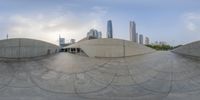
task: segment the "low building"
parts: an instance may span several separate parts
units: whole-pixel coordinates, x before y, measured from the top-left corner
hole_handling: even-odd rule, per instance
[[[145,37],[145,44],[148,45],[150,44],[150,41],[148,37]]]
[[[70,43],[73,44],[77,41],[74,39],[70,39]]]
[[[143,35],[141,33],[139,36],[139,44],[143,44]]]

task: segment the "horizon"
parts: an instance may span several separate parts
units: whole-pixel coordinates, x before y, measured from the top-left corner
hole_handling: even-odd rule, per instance
[[[117,0],[114,2],[111,0],[61,0],[54,1],[52,0],[45,0],[41,1],[37,0],[22,0],[18,1],[12,0],[0,0],[0,39],[6,39],[7,33],[9,36],[9,38],[29,38],[43,40],[51,43],[58,44],[58,39],[60,35],[68,41],[73,38],[77,41],[85,37],[88,31],[93,28],[98,30],[102,32],[102,35],[105,39],[106,35],[107,20],[112,20],[113,28],[113,37],[115,38],[129,40],[129,22],[133,20],[136,24],[136,31],[141,34],[150,38],[150,42],[152,43],[156,41],[164,41],[173,46],[182,44],[186,44],[192,42],[200,40],[200,29],[197,28],[200,27],[200,13],[199,8],[200,1],[196,0],[167,0],[169,1],[154,0],[150,1],[146,0]]]

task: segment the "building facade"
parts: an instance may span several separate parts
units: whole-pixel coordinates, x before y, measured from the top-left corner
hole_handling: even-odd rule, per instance
[[[139,44],[143,44],[143,35],[141,33],[139,36]]]
[[[102,38],[102,33],[99,31],[95,29],[91,29],[87,34],[87,38],[90,39],[97,39]]]
[[[70,39],[70,43],[74,44],[76,41],[75,39]]]
[[[148,37],[145,37],[145,44],[148,45],[150,44],[150,41]]]
[[[137,36],[136,29],[136,25],[134,21],[130,21],[129,31],[130,35],[130,41],[137,42]]]
[[[62,47],[63,47],[63,46],[65,43],[65,38],[63,38],[59,37],[59,46]]]
[[[136,41],[134,42],[138,43],[138,33],[136,33],[136,39],[135,37]]]
[[[108,20],[107,25],[107,38],[113,38],[113,32],[112,25],[112,21],[110,20]]]

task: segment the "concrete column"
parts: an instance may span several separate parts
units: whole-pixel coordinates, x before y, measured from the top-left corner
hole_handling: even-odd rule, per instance
[[[72,52],[72,48],[68,48],[71,50],[69,50],[71,54]]]

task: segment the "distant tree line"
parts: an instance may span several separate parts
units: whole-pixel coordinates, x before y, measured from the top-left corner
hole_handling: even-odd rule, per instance
[[[181,46],[181,45],[176,46],[172,46],[163,44],[164,45],[145,45],[148,47],[152,48],[156,50],[161,50],[165,51],[174,49]]]

